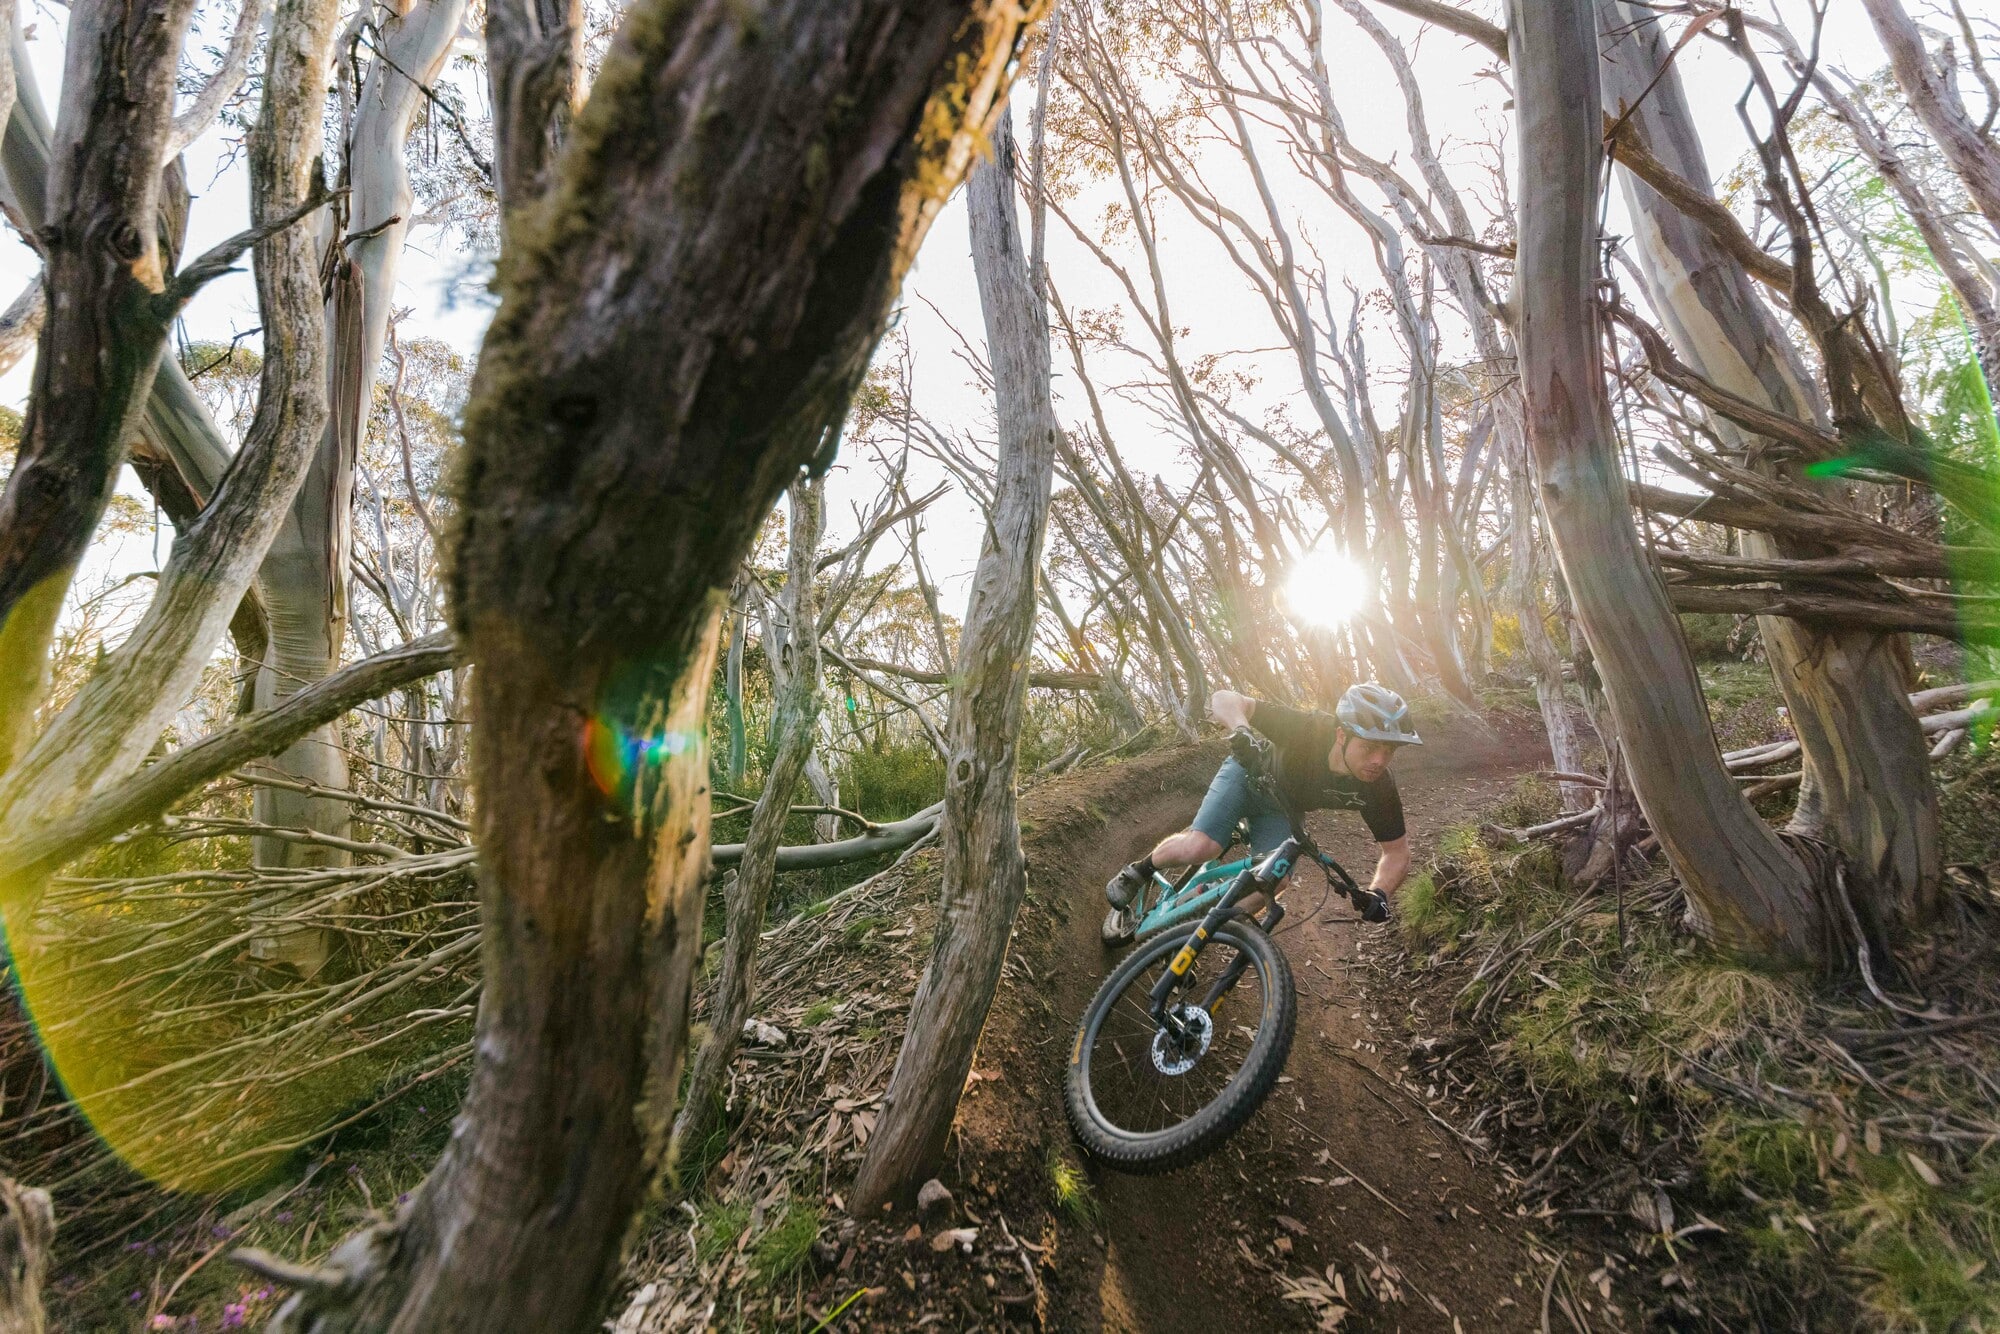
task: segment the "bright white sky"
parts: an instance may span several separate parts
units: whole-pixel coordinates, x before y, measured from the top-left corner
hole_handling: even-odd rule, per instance
[[[953,351],[956,341],[931,304],[977,344],[983,330],[961,196],[941,214],[912,271],[905,293],[905,322],[915,357],[919,407],[940,425],[989,432],[990,407]],[[1446,138],[1441,155],[1474,208],[1484,190],[1466,188],[1497,130],[1512,133],[1502,88],[1477,74],[1490,60],[1458,37],[1432,30],[1417,41],[1418,24],[1385,11],[1384,19],[1412,45],[1432,133]],[[1161,240],[1177,322],[1192,328],[1184,355],[1271,347],[1277,340],[1263,306],[1211,240],[1167,207],[1161,215]],[[1335,90],[1357,145],[1379,157],[1407,163],[1404,109],[1392,75],[1372,44],[1330,5],[1328,16]],[[405,329],[475,350],[491,311],[455,279],[465,262],[435,230],[417,232],[401,269],[398,303],[413,308]],[[1748,149],[1733,107],[1743,87],[1739,65],[1705,41],[1695,41],[1679,62],[1715,175],[1722,176]],[[186,250],[192,256],[245,225],[247,185],[222,134],[213,131],[187,153],[188,180],[196,197]],[[953,493],[930,510],[925,551],[950,607],[959,602],[977,555],[980,522],[970,501]],[[1311,236],[1330,265],[1346,271],[1365,293],[1381,285],[1360,229],[1302,188],[1284,202],[1302,239]],[[1053,278],[1072,310],[1113,305],[1121,296],[1115,280],[1051,218],[1048,247]],[[1178,443],[1146,409],[1111,402],[1112,427],[1133,467],[1170,478],[1191,476]],[[184,322],[189,339],[225,339],[259,324],[252,285],[246,273],[216,282],[190,306]],[[1871,73],[1882,61],[1860,5],[1833,4],[1824,45],[1826,61],[1857,74]],[[33,25],[29,51],[46,106],[57,105],[66,11],[40,0],[24,17]],[[852,527],[848,505],[864,502],[876,492],[871,463],[849,451],[835,475],[829,519],[834,535]],[[39,261],[9,232],[0,241],[0,301],[35,277]],[[1296,394],[1295,370],[1269,354],[1262,361],[1265,395]],[[103,553],[112,568],[152,568],[151,543],[127,538],[124,551]],[[1392,346],[1375,352],[1380,407],[1390,411],[1396,393]],[[1066,356],[1057,350],[1057,411],[1067,419],[1082,411],[1081,396],[1067,391]],[[24,405],[30,376],[25,363],[0,381],[0,402]],[[234,10],[208,16],[209,39],[220,44]],[[1074,206],[1079,222],[1097,217],[1109,193]],[[1799,0],[1765,0],[1782,8],[1805,30],[1806,8]],[[918,460],[914,489],[927,489],[940,470]],[[1622,205],[1613,191],[1609,226],[1623,232]],[[1121,378],[1115,367],[1099,373],[1101,391]],[[891,540],[878,549],[888,559],[899,551]],[[1023,127],[1028,86],[1019,95]]]

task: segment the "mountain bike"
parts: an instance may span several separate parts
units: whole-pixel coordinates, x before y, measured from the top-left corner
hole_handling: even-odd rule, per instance
[[[1176,1169],[1203,1158],[1243,1126],[1274,1088],[1289,1054],[1297,1016],[1296,987],[1288,962],[1270,935],[1286,913],[1278,897],[1293,867],[1311,861],[1371,921],[1387,920],[1383,896],[1360,888],[1342,865],[1315,845],[1273,780],[1269,742],[1255,737],[1252,746],[1237,748],[1255,787],[1277,803],[1291,825],[1291,835],[1269,854],[1187,876],[1142,915],[1139,945],[1105,980],[1079,1020],[1065,1079],[1065,1106],[1073,1131],[1086,1152],[1108,1166],[1144,1175]],[[1261,891],[1269,903],[1255,918],[1236,905]]]

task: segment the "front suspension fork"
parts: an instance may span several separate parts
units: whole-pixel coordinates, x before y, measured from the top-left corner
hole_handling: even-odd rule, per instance
[[[1267,932],[1275,928],[1286,912],[1275,896],[1275,886],[1266,886],[1256,875],[1254,869],[1245,868],[1231,884],[1227,891],[1197,927],[1193,935],[1177,954],[1150,994],[1149,1015],[1178,1040],[1186,1036],[1184,1023],[1167,1005],[1175,989],[1190,970],[1199,954],[1221,924],[1236,914],[1235,903],[1260,889],[1273,891],[1269,907],[1259,919],[1259,926]],[[1240,955],[1210,987],[1200,1006],[1209,1011],[1234,986],[1248,966],[1248,956]]]

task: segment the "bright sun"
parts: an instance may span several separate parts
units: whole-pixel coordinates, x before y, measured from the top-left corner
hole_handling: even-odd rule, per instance
[[[1285,582],[1282,592],[1284,606],[1294,618],[1304,623],[1325,628],[1334,628],[1346,623],[1368,600],[1371,584],[1362,569],[1346,554],[1331,547],[1321,547],[1309,552],[1301,558]]]

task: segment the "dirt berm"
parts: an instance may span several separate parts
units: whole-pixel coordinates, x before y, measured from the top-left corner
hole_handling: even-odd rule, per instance
[[[1308,884],[1293,893],[1280,935],[1300,988],[1300,1019],[1284,1081],[1246,1128],[1207,1162],[1163,1177],[1131,1177],[1090,1168],[1096,1218],[1065,1217],[1049,1291],[1048,1325],[1055,1329],[1153,1332],[1288,1329],[1538,1329],[1540,1288],[1500,1175],[1486,1169],[1403,1088],[1403,998],[1371,994],[1359,960],[1391,928],[1363,926],[1346,903]],[[1185,826],[1222,753],[1215,745],[1167,751],[1044,785],[1023,799],[1024,835],[1037,902],[1016,931],[1014,961],[983,1038],[979,1068],[999,1067],[1002,1079],[975,1082],[961,1109],[960,1135],[968,1162],[1017,1163],[1048,1193],[1051,1153],[1076,1163],[1059,1096],[1072,1027],[1112,959],[1098,942],[1104,880],[1162,835]],[[1440,830],[1496,798],[1520,772],[1544,763],[1530,738],[1448,731],[1400,758],[1397,769],[1420,865]],[[1317,814],[1307,823],[1323,845],[1364,878],[1373,865],[1372,845],[1355,817]]]
[[[1126,1177],[1083,1164],[1064,1120],[1060,1085],[1073,1026],[1112,958],[1099,943],[1104,881],[1162,835],[1186,825],[1223,751],[1214,744],[1161,751],[1032,785],[1020,807],[1031,882],[941,1180],[955,1195],[947,1214],[843,1220],[843,1200],[873,1124],[935,917],[935,858],[927,853],[817,919],[799,919],[771,931],[757,1013],[792,1036],[784,1050],[745,1051],[731,1096],[743,1125],[688,1220],[653,1234],[629,1271],[636,1291],[618,1330],[814,1326],[842,1330],[1043,1328],[1057,1331],[1522,1330],[1542,1328],[1541,1274],[1509,1190],[1410,1084],[1405,998],[1377,993],[1364,959],[1391,939],[1313,884],[1294,891],[1280,934],[1300,989],[1297,1034],[1283,1082],[1247,1126],[1210,1159],[1165,1177]],[[1517,773],[1548,763],[1524,735],[1450,731],[1399,760],[1398,771],[1420,864],[1440,830],[1495,800]],[[810,1194],[821,1219],[814,1262],[779,1285],[758,1277],[760,1238]],[[1320,843],[1365,878],[1373,847],[1353,815],[1308,820]],[[1064,1176],[1086,1185],[1063,1202],[1055,1183]]]

